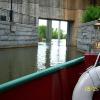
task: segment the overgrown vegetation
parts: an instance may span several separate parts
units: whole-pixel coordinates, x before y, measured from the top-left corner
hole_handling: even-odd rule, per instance
[[[46,38],[46,31],[47,27],[45,26],[38,26],[38,34],[39,38]]]
[[[52,33],[52,37],[53,39],[57,39],[58,38],[59,30],[57,29],[53,29]],[[67,35],[63,34],[63,30],[60,30],[60,38],[63,39],[67,37],[65,36]]]
[[[42,26],[38,26],[38,33],[39,39],[45,39],[46,37],[46,33],[47,27],[43,25]],[[57,39],[58,38],[59,30],[57,29],[53,29],[52,27],[52,37],[53,39]],[[63,30],[60,30],[60,38],[63,39],[67,37],[65,36],[67,35],[63,34]]]
[[[82,21],[83,23],[88,22],[99,19],[100,17],[100,6],[90,6],[90,8],[89,6],[83,14],[82,19]]]

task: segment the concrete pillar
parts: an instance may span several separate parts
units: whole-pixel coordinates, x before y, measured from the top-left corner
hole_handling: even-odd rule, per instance
[[[66,45],[67,47],[72,45],[72,33],[73,25],[73,21],[68,21],[67,28],[67,32]]]
[[[58,38],[58,47],[60,44],[60,37],[61,33],[60,35],[61,29],[61,21],[59,21],[59,27]]]
[[[52,45],[51,44],[52,32],[52,20],[47,20],[47,27],[46,40],[46,44]]]
[[[45,64],[46,68],[50,67],[50,63],[51,55],[51,46],[48,46],[46,50],[46,54],[45,59],[46,57]]]

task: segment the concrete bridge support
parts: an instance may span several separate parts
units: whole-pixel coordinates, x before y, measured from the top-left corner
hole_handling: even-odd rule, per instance
[[[67,32],[66,43],[66,47],[72,46],[72,35],[73,25],[73,21],[68,21],[67,28]]]
[[[70,45],[76,46],[77,42],[77,35],[79,27],[81,23],[80,19],[81,19],[82,14],[86,8],[90,5],[95,5],[100,6],[100,0],[75,0],[74,4],[73,1],[74,0],[13,0],[13,5],[12,9],[14,12],[14,22],[16,23],[25,24],[29,25],[30,24],[34,26],[33,29],[34,30],[38,29],[36,28],[38,23],[35,19],[40,18],[48,19],[63,20],[74,21],[73,28],[74,29],[70,28],[70,25],[68,27],[68,37],[72,37],[70,38],[66,41],[70,43],[67,44]],[[0,0],[0,17],[3,17],[7,19],[5,20],[8,24],[9,20],[9,12],[11,3],[10,1],[12,0]],[[51,39],[51,31],[52,21],[50,20],[48,20],[47,38],[47,43],[50,43]],[[37,36],[36,30],[34,33],[34,31],[30,33],[32,34],[30,35],[35,35],[35,39],[34,36],[33,36],[34,42],[37,37],[36,34]],[[32,24],[36,22],[37,24],[34,25]],[[27,31],[32,31],[28,29],[26,32],[27,34]],[[1,31],[0,34],[1,36]],[[72,23],[68,23],[70,24]],[[71,34],[72,32],[72,36]],[[26,38],[25,40],[27,40]],[[32,42],[32,39],[31,40]]]
[[[46,43],[47,45],[51,45],[52,32],[52,20],[50,19],[48,20],[47,21],[47,28],[46,39]]]
[[[60,37],[61,33],[60,35],[61,27],[61,21],[59,21],[59,27],[58,31],[59,29],[58,36],[58,46],[60,46]]]

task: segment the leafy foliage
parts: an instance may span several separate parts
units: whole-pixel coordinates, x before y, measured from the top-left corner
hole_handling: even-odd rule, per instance
[[[66,37],[65,36],[63,33],[63,30],[60,30],[60,33],[59,32],[59,30],[57,29],[53,29],[52,36],[53,39],[57,39],[58,38],[58,34],[61,34],[60,35],[61,40],[62,39]]]
[[[45,40],[46,36],[46,33],[47,27],[42,25],[43,26],[39,26],[38,28],[38,32],[39,38],[44,38]],[[57,39],[58,38],[59,30],[57,29],[53,29],[52,27],[52,37],[53,39]],[[62,39],[66,37],[67,36],[63,34],[63,30],[60,30],[60,38]]]
[[[83,14],[82,18],[82,22],[85,22],[83,23],[88,22],[99,19],[100,17],[100,6],[90,6],[90,8],[89,6]]]
[[[43,25],[38,27],[38,32],[39,38],[46,38],[46,33],[47,27]]]

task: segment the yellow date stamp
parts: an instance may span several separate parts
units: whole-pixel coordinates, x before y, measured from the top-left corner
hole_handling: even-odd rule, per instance
[[[100,89],[100,87],[92,86],[87,86],[86,88],[85,86],[85,91],[92,92],[99,91]]]

